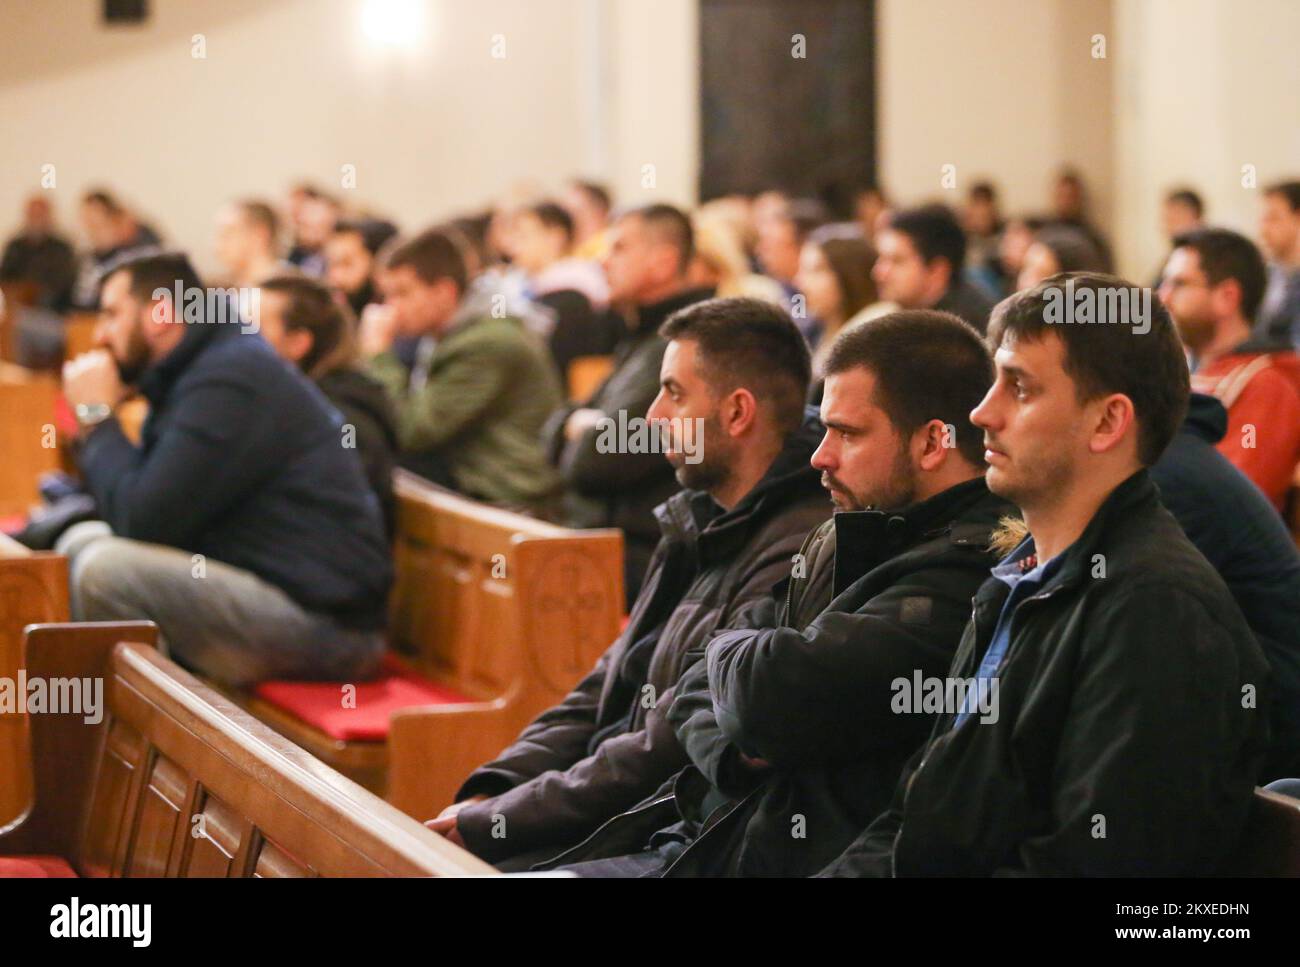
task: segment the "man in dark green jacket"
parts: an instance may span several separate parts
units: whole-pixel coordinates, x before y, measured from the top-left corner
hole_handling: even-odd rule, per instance
[[[486,293],[467,295],[467,273],[461,252],[448,234],[432,229],[398,246],[387,256],[384,273],[385,311],[369,314],[362,324],[359,343],[370,373],[385,386],[395,406],[401,465],[479,500],[527,511],[544,511],[558,494],[559,480],[546,459],[539,435],[546,418],[562,401],[558,379],[546,351],[516,318],[504,314],[505,296]],[[391,349],[397,335],[420,339],[414,366],[408,369]]]
[[[949,675],[976,682],[976,693],[997,695],[998,714],[990,721],[966,707],[941,715],[927,742],[905,767],[890,805],[823,875],[1209,875],[1227,871],[1239,851],[1267,738],[1267,665],[1258,644],[1224,583],[1162,505],[1147,472],[1177,431],[1187,404],[1190,380],[1177,334],[1159,303],[1135,309],[1136,288],[1113,276],[1075,274],[1055,277],[998,305],[988,335],[996,351],[997,381],[971,418],[984,431],[989,488],[1020,506],[1029,535],[982,587]]]
[[[801,551],[777,618],[773,602],[750,613],[751,628],[722,631],[707,645],[707,660],[694,665],[678,685],[668,719],[692,763],[657,795],[559,860],[583,875],[712,874],[813,874],[838,855],[886,804],[900,769],[935,721],[923,688],[944,676],[968,616],[968,602],[993,565],[990,537],[1013,508],[985,488],[982,436],[965,418],[992,382],[992,362],[977,332],[955,317],[927,310],[886,315],[839,337],[830,353],[822,412],[826,435],[812,459],[836,505],[835,517],[810,535]],[[632,841],[643,830],[634,854],[591,862]]]

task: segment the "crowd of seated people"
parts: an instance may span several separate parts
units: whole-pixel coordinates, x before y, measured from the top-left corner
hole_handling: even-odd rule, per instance
[[[302,183],[281,207],[258,197],[233,201],[218,214],[213,285],[107,191],[87,193],[80,212],[90,245],[81,262],[38,196],[4,255],[6,281],[30,282],[36,308],[98,307],[97,349],[65,363],[62,394],[76,419],[75,464],[95,514],[62,531],[76,620],[152,619],[178,663],[232,688],[272,679],[363,681],[379,669],[393,565],[395,466],[477,501],[576,527],[622,530],[628,621],[574,691],[472,774],[430,827],[503,870],[563,869],[587,876],[1230,873],[1256,786],[1300,775],[1300,553],[1286,525],[1300,462],[1300,194],[1286,181],[1261,193],[1260,243],[1212,224],[1194,190],[1171,190],[1160,209],[1170,249],[1156,285],[1143,288],[1111,274],[1111,246],[1089,215],[1082,178],[1064,170],[1042,214],[1005,214],[991,181],[973,184],[961,209],[926,201],[904,208],[867,182],[811,199],[783,191],[715,199],[692,212],[664,203],[618,208],[600,185],[574,180],[553,198],[521,188],[490,209],[411,231]],[[178,305],[177,293],[230,291],[256,291],[224,324],[221,304]],[[608,375],[575,397],[567,381],[575,360],[608,357]],[[119,423],[120,403],[135,394],[150,408],[138,442]],[[1066,297],[1066,320],[1045,311]]]

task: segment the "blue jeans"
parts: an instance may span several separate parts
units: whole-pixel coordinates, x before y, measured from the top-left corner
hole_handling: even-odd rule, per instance
[[[1269,791],[1279,793],[1300,800],[1300,779],[1292,778],[1275,780],[1263,788]]]
[[[72,526],[60,539],[55,549],[69,557],[73,618],[78,621],[151,620],[158,624],[165,652],[183,666],[226,685],[242,687],[264,680],[360,681],[375,676],[386,646],[381,632],[351,630],[338,626],[330,617],[305,610],[285,593],[248,571],[173,548],[116,537],[103,522],[93,521]]]

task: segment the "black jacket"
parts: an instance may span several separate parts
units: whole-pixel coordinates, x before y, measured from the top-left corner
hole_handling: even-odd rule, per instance
[[[945,675],[968,617],[968,603],[996,560],[988,545],[1000,519],[1015,509],[991,493],[979,477],[895,514],[875,511],[835,514],[832,527],[819,530],[829,548],[808,547],[811,587],[793,596],[778,627],[724,632],[708,646],[707,661],[696,666],[680,684],[669,718],[707,791],[689,774],[676,784],[678,809],[689,827],[707,821],[705,830],[669,870],[674,874],[710,873],[812,875],[837,856],[888,803],[900,770],[933,725],[934,714],[899,714],[894,707],[899,683]],[[834,599],[818,614],[811,615],[825,571],[832,570]],[[771,764],[766,768],[746,768],[739,755]]]
[[[281,361],[259,335],[241,332],[238,324],[192,323],[176,348],[142,375],[139,388],[151,405],[139,449],[131,444],[115,419],[102,423],[89,434],[79,455],[80,468],[102,516],[119,536],[175,547],[241,568],[282,589],[302,607],[357,629],[379,629],[384,623],[385,600],[394,573],[379,510],[357,460],[341,446],[340,432],[326,398],[304,375]]]
[[[829,515],[830,506],[809,460],[823,432],[811,410],[802,429],[791,437],[759,483],[732,509],[725,512],[704,492],[682,491],[655,510],[662,535],[626,628],[588,675],[561,704],[540,715],[498,759],[475,771],[460,790],[456,800],[482,794],[494,798],[465,807],[458,815],[457,829],[471,851],[490,861],[552,847],[555,853],[581,839],[606,820],[641,800],[688,763],[665,717],[675,684],[716,630],[729,625],[746,607],[769,596],[773,586],[790,574],[792,560],[806,534]],[[504,815],[506,837],[492,838],[493,819]]]
[[[361,371],[352,367],[339,367],[321,376],[315,381],[318,387],[341,414],[343,423],[352,426],[355,438],[352,442],[361,461],[364,473],[380,504],[387,536],[391,539],[394,533],[396,512],[392,478],[398,450],[398,439],[392,407],[384,387]]]
[[[680,489],[671,466],[660,453],[603,453],[598,450],[599,428],[592,428],[576,440],[566,441],[563,427],[575,406],[565,406],[553,414],[541,431],[553,464],[557,466],[565,484],[564,511],[567,525],[580,528],[617,527],[624,532],[625,582],[628,604],[634,600],[660,534],[653,510]],[[688,290],[663,301],[636,309],[626,324],[626,332],[614,351],[614,371],[581,407],[594,408],[617,420],[619,411],[626,411],[627,419],[644,418],[660,389],[660,368],[666,344],[658,335],[659,326],[674,312],[711,296],[709,290]]]
[[[1259,780],[1263,784],[1276,779],[1300,775],[1300,552],[1268,498],[1215,448],[1227,430],[1227,411],[1215,397],[1193,392],[1183,427],[1150,472],[1164,502],[1188,537],[1214,567],[1236,600],[1271,666],[1273,699],[1271,706],[1272,741]]]
[[[1113,491],[1041,589],[1018,606],[1010,626],[1011,644],[998,671],[998,715],[994,723],[972,715],[954,730],[952,713],[941,715],[928,741],[904,769],[889,810],[876,819],[822,875],[1206,875],[1223,870],[1238,851],[1267,737],[1267,712],[1262,706],[1269,669],[1228,589],[1162,506],[1147,472],[1139,471]],[[990,643],[1008,587],[992,577],[975,597],[974,610],[949,675],[972,679]],[[1033,543],[1028,539],[1011,559],[1028,555]]]

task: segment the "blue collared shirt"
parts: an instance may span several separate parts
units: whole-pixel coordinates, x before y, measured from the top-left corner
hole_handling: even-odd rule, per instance
[[[1029,570],[1022,572],[1021,563],[1025,555],[1018,551],[991,569],[991,575],[1009,586],[1010,592],[1003,605],[991,641],[976,673],[976,688],[968,693],[962,708],[954,719],[952,729],[958,728],[971,714],[977,713],[979,700],[987,694],[1010,645],[1010,629],[1014,612],[1021,602],[1036,593],[1059,567],[1060,555]]]

